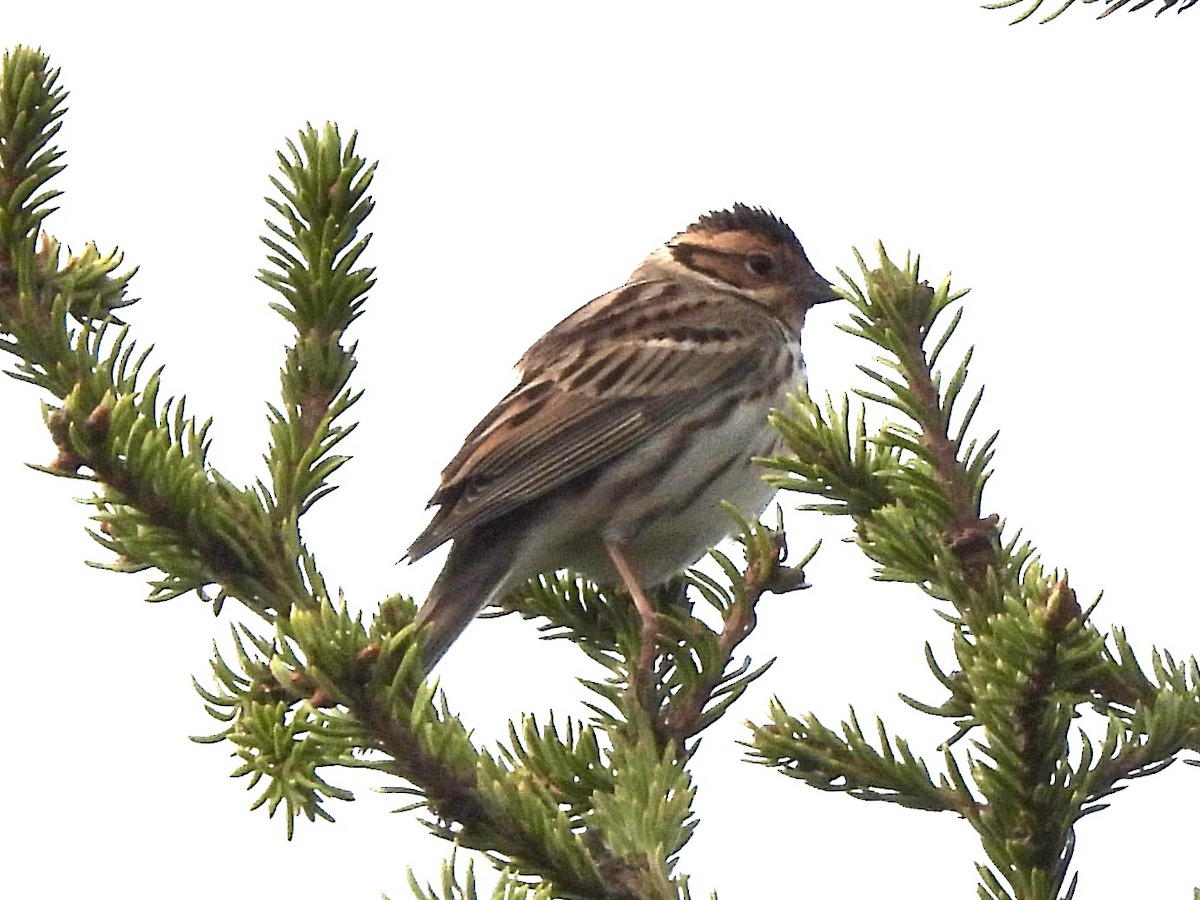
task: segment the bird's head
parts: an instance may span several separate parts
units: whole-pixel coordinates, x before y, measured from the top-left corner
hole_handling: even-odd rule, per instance
[[[831,284],[814,270],[793,230],[781,219],[767,210],[738,203],[729,209],[709,213],[675,236],[646,260],[630,279],[657,278],[698,280],[708,285],[740,293],[770,309],[797,330],[803,322],[804,314],[811,306],[839,298]]]

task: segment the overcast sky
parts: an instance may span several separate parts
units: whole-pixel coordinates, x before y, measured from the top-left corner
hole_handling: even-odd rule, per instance
[[[920,252],[926,277],[970,288],[961,336],[977,346],[973,383],[988,385],[977,434],[1002,431],[985,505],[1038,544],[1048,565],[1066,567],[1083,600],[1105,591],[1096,621],[1123,624],[1146,659],[1152,644],[1188,657],[1200,644],[1195,581],[1194,363],[1198,320],[1195,51],[1200,12],[1094,17],[1097,3],[1042,27],[962,0],[759,3],[395,4],[386,13],[352,4],[6,4],[1,36],[49,51],[72,95],[61,139],[69,165],[49,231],[74,247],[119,245],[140,269],[128,318],[193,413],[214,417],[212,462],[239,483],[258,477],[286,330],[255,276],[275,150],[309,120],[360,132],[360,152],[380,162],[370,256],[380,280],[356,329],[364,397],[338,490],[306,520],[305,534],[330,582],[367,610],[393,591],[423,596],[443,555],[403,568],[394,563],[428,518],[423,505],[464,434],[513,382],[511,366],[528,344],[566,313],[621,282],[646,253],[705,211],[740,201],[769,207],[792,224],[819,271],[854,270],[851,248]],[[25,897],[406,897],[404,866],[431,880],[448,849],[365,778],[344,778],[360,799],[330,807],[338,823],[300,826],[295,841],[251,802],[226,751],[185,739],[215,729],[189,683],[243,612],[231,604],[219,620],[191,596],[148,607],[143,580],[84,567],[105,554],[85,536],[84,485],[25,469],[54,456],[33,390],[4,378],[5,439],[0,444],[8,514],[0,518],[9,646],[0,660],[10,706],[2,749],[7,822],[5,893]],[[943,696],[922,660],[926,640],[948,661],[950,633],[921,593],[873,584],[843,521],[789,513],[792,546],[826,543],[809,570],[812,591],[765,601],[748,653],[780,661],[707,737],[695,766],[701,824],[682,861],[697,897],[818,896],[973,897],[979,843],[962,820],[824,794],[740,760],[743,719],[763,720],[770,695],[835,725],[852,703],[865,723],[878,714],[928,758],[950,731],[901,705],[898,691],[935,703]],[[1135,784],[1077,830],[1081,896],[1185,897],[1200,880],[1194,835],[1200,770],[1180,765]],[[594,674],[571,647],[539,643],[529,622],[477,622],[439,668],[445,689],[481,742],[497,738],[520,711],[586,714],[575,676]],[[839,393],[865,384],[854,368],[870,349],[834,329],[848,311],[828,304],[811,315],[803,338],[813,390]]]

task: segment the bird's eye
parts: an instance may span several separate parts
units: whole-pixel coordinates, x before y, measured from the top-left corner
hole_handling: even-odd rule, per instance
[[[759,252],[748,254],[745,259],[745,266],[750,273],[758,277],[766,277],[772,274],[775,268],[775,260],[768,254]]]

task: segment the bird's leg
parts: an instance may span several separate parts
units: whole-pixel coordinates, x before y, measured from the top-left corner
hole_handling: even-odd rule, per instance
[[[636,665],[638,677],[647,677],[651,671],[657,641],[660,631],[658,616],[654,610],[643,588],[624,555],[620,545],[613,541],[605,541],[605,549],[633,600],[641,622],[641,647]]]

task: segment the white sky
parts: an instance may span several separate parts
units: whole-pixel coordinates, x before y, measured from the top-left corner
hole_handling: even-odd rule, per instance
[[[1196,428],[1191,411],[1197,321],[1195,47],[1200,15],[1120,14],[1098,23],[1082,5],[1051,25],[1006,26],[1011,14],[956,0],[701,4],[410,4],[359,10],[353,5],[111,3],[8,4],[2,42],[40,45],[62,69],[71,109],[61,136],[70,167],[56,185],[68,192],[48,229],[74,246],[118,244],[140,268],[129,320],[196,414],[215,417],[213,462],[238,482],[258,475],[286,332],[255,277],[274,150],[308,121],[336,120],[380,166],[370,257],[380,280],[358,325],[362,425],[347,448],[356,455],[304,531],[329,580],[365,609],[393,591],[424,595],[442,556],[403,568],[393,564],[427,519],[423,504],[464,433],[512,383],[510,368],[527,344],[570,310],[621,282],[643,255],[702,212],[740,201],[769,206],[792,224],[821,272],[854,268],[850,247],[921,251],[926,277],[972,287],[961,335],[977,347],[974,381],[989,385],[977,428],[1003,431],[985,508],[1024,528],[1052,565],[1068,566],[1082,599],[1106,592],[1096,620],[1123,624],[1146,657],[1152,643],[1187,657],[1200,645],[1200,610],[1193,586]],[[53,457],[34,391],[4,378],[2,460],[9,514],[0,519],[9,643],[0,660],[10,708],[0,757],[6,777],[5,894],[33,897],[406,897],[404,866],[431,880],[448,848],[363,778],[346,779],[360,799],[331,807],[338,824],[302,825],[289,845],[280,822],[255,812],[226,752],[185,739],[214,730],[188,680],[206,677],[209,648],[242,613],[231,604],[219,622],[193,597],[147,607],[143,581],[85,568],[104,553],[84,535],[83,486],[22,467]],[[739,760],[742,719],[763,720],[770,695],[835,725],[852,702],[865,723],[878,714],[928,756],[950,730],[907,709],[895,694],[943,699],[921,656],[927,639],[948,660],[949,633],[918,592],[872,585],[843,521],[791,514],[794,547],[825,537],[807,593],[765,601],[749,653],[780,661],[706,739],[695,768],[701,826],[682,859],[698,897],[801,896],[973,896],[978,841],[959,819],[826,795]],[[1193,840],[1200,771],[1180,765],[1137,783],[1079,826],[1080,896],[1183,896],[1200,881]],[[571,648],[536,642],[531,625],[508,620],[474,625],[440,669],[444,686],[481,741],[503,736],[506,719],[524,710],[584,712],[575,676],[592,673]],[[813,390],[841,392],[864,383],[853,367],[869,349],[834,330],[847,311],[827,305],[810,317],[804,338]]]

